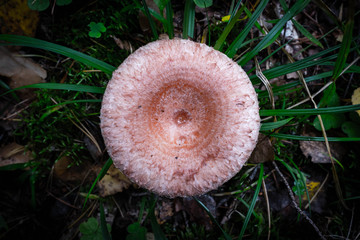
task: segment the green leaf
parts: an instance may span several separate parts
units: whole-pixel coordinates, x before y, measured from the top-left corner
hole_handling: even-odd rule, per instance
[[[129,233],[126,238],[126,240],[146,240],[146,234],[147,230],[145,227],[141,226],[139,222],[137,222],[130,224],[127,228],[128,233]]]
[[[328,130],[332,128],[339,128],[345,120],[345,116],[342,114],[324,114],[322,115],[321,115],[325,130]],[[320,122],[318,117],[317,116],[314,120],[313,125],[317,130],[321,131],[321,127]]]
[[[49,0],[28,0],[28,7],[33,10],[39,11],[43,11],[47,9],[48,8],[50,4]]]
[[[99,22],[100,23],[91,22],[88,26],[90,27],[89,36],[92,37],[97,38],[101,37],[101,33],[106,31],[106,28],[103,23]]]
[[[98,229],[99,225],[97,219],[93,217],[92,217],[87,220],[87,221],[80,224],[79,229],[82,234],[87,235],[94,234]]]
[[[72,1],[73,0],[56,0],[56,5],[61,6],[69,5]]]
[[[116,68],[104,62],[85,54],[66,47],[45,41],[33,38],[22,36],[4,34],[0,34],[0,42],[5,40],[5,43],[0,43],[0,45],[4,45],[23,46],[38,48],[54,52],[74,59],[75,60],[105,72],[106,73],[111,74]]]
[[[194,0],[195,3],[198,7],[203,8],[209,7],[213,5],[213,0]]]
[[[261,125],[260,131],[266,131],[275,129],[280,127],[286,124],[292,120],[294,118],[287,118],[289,119],[285,119],[280,121],[275,122],[263,123]]]
[[[341,127],[343,132],[347,134],[350,137],[360,137],[360,124],[354,123],[356,122],[347,121],[343,123]]]

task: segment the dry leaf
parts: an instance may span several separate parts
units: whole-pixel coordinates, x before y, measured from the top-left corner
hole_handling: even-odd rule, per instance
[[[28,6],[27,0],[12,0],[10,1],[1,1],[0,8],[0,27],[1,33],[31,36],[34,36],[35,34],[39,19],[39,12],[31,10]]]
[[[132,53],[134,49],[130,42],[129,41],[121,40],[112,35],[109,36],[113,38],[113,39],[120,49],[123,49],[129,51],[131,53]]]
[[[355,89],[352,96],[351,100],[353,105],[360,104],[360,87],[356,89]],[[359,114],[360,117],[360,110],[355,111]]]
[[[90,164],[85,164],[84,162],[81,166],[76,165],[72,165],[73,161],[70,157],[66,156],[62,156],[59,160],[55,162],[54,167],[54,173],[55,177],[62,181],[67,182],[79,182],[83,181],[86,176],[87,176],[89,171],[92,171]]]
[[[24,163],[28,162],[32,159],[31,152],[25,150],[25,147],[14,142],[5,146],[0,149],[0,167],[16,164]]]
[[[9,85],[11,88],[15,88],[31,84],[39,83],[43,82],[47,75],[46,71],[42,67],[31,60],[31,59],[20,57],[15,54],[10,52],[4,47],[0,47],[0,76],[6,77],[10,79]],[[33,96],[33,89],[23,89],[18,91],[18,93],[23,99],[28,98]]]
[[[310,157],[312,162],[315,163],[331,163],[331,161],[326,147],[325,142],[311,141],[300,141],[300,148],[305,156],[308,158]],[[330,147],[332,156],[337,160],[341,160],[346,152],[346,150],[341,143],[333,142],[329,142]],[[310,131],[306,132],[302,135],[309,136],[316,136],[316,134]]]
[[[109,169],[105,176],[103,177],[101,181],[98,182],[98,186],[100,194],[100,196],[104,197],[115,194],[116,193],[121,192],[125,189],[126,189],[132,184],[130,180],[118,169],[113,165],[109,168]]]
[[[269,138],[265,135],[260,133],[259,135],[258,142],[248,162],[257,164],[258,163],[262,163],[275,160],[274,159],[274,152],[272,144]]]

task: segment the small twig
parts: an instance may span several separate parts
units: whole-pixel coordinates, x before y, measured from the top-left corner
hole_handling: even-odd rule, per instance
[[[282,179],[287,189],[293,205],[299,214],[303,216],[313,227],[314,229],[318,234],[321,239],[326,240],[326,239],[319,229],[315,224],[299,207],[296,202],[295,197],[286,179],[279,169],[275,161],[271,162],[273,163],[275,169],[278,173]]]
[[[77,207],[57,197],[53,194],[50,192],[48,192],[48,194],[57,200],[65,205],[75,209],[78,210],[79,210],[81,209]]]

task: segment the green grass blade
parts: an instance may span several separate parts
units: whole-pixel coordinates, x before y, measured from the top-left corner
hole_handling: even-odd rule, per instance
[[[263,74],[270,80],[277,77],[290,73],[295,72],[308,67],[319,65],[330,60],[336,59],[337,58],[337,54],[333,54],[329,56],[323,57],[326,55],[340,48],[340,44],[336,46],[332,47],[325,50],[321,52],[305,58],[301,60],[291,63],[276,67],[274,67],[268,70],[263,71]],[[255,84],[259,83],[260,81],[255,74],[250,76],[250,80]]]
[[[58,104],[49,106],[44,109],[46,110],[51,109],[56,107],[59,106],[70,104],[77,103],[98,103],[103,101],[100,99],[80,99],[78,100],[73,100],[62,102]]]
[[[103,208],[103,203],[104,202],[100,201],[100,224],[103,240],[111,240],[112,238],[108,230],[106,221],[105,217],[104,206]]]
[[[292,120],[294,118],[287,118],[289,119],[285,119],[280,121],[275,122],[263,123],[261,125],[260,131],[266,131],[275,129],[285,125],[286,124]]]
[[[2,34],[0,37],[0,42],[3,41],[0,45],[8,45],[23,46],[43,49],[63,55],[71,58],[82,63],[100,70],[106,73],[110,74],[116,69],[113,66],[83,53],[74,50],[60,45],[41,40],[24,36],[10,35],[6,34]]]
[[[10,90],[0,95],[0,97],[4,95],[8,94],[14,91],[27,88],[49,89],[60,90],[65,90],[83,92],[94,93],[103,94],[106,88],[93,86],[83,85],[70,84],[54,83],[37,83],[39,84],[35,84],[27,85]]]
[[[353,10],[349,10],[350,12],[349,20],[347,22],[345,26],[345,29],[341,46],[335,66],[332,78],[333,82],[334,81],[338,78],[343,70],[349,53],[352,40],[352,36],[354,24],[354,15]]]
[[[358,110],[360,109],[360,104],[355,105],[342,106],[334,107],[323,108],[313,109],[286,109],[266,110],[260,110],[260,116],[291,116],[310,115],[316,115],[334,113],[341,113],[353,111]]]
[[[226,240],[230,240],[232,239],[225,231],[220,225],[215,218],[211,213],[207,207],[199,200],[197,199],[199,198],[194,197],[193,198],[206,212],[212,221],[212,222],[216,224],[219,229],[220,229],[223,234],[223,235]]]
[[[100,181],[105,175],[110,167],[113,163],[112,159],[110,158],[109,158],[100,171],[93,183],[89,191],[86,196],[83,206],[84,209],[88,200],[90,195],[95,187],[98,181]]]
[[[154,213],[157,200],[155,197],[153,197],[152,204],[149,210],[148,215],[150,219],[151,227],[152,225],[152,230],[154,234],[155,239],[158,240],[165,240],[167,239],[165,235],[161,229],[161,228],[156,218],[155,213]]]
[[[229,47],[225,53],[225,54],[231,58],[233,58],[236,53],[237,50],[239,49],[243,42],[246,37],[256,22],[262,12],[266,6],[268,2],[268,0],[263,0],[265,1],[261,1],[259,5],[255,11],[252,15],[245,27],[237,37],[232,43]]]
[[[307,30],[298,22],[294,19],[291,19],[291,20],[295,27],[296,28],[306,37],[312,42],[316,45],[322,48],[324,48],[320,41],[317,39]],[[288,11],[288,8],[286,4],[285,0],[280,0],[280,3],[284,10],[287,11]]]
[[[195,15],[195,3],[192,1],[194,0],[186,0],[185,5],[184,15],[183,24],[183,39],[193,38],[194,36]]]
[[[342,24],[340,20],[332,10],[321,0],[314,0],[314,2],[320,9],[324,11],[324,12],[329,18],[333,20],[336,25],[341,29],[343,29],[343,28]]]
[[[287,134],[277,133],[271,133],[273,134],[269,134],[269,136],[277,138],[286,139],[296,140],[303,141],[320,141],[324,142],[325,141],[324,137],[316,137],[304,136]],[[347,142],[360,141],[360,137],[352,137],[354,138],[346,137],[327,137],[327,140],[330,142]]]
[[[238,237],[239,240],[241,240],[242,239],[248,224],[251,216],[253,212],[260,190],[263,177],[264,169],[264,167],[262,163],[260,165],[260,170],[258,182],[256,187],[254,195],[250,205],[249,210],[247,214],[243,225],[239,236]]]
[[[147,5],[145,0],[142,0],[142,2],[145,12],[146,17],[147,17],[153,34],[156,41],[158,38],[158,34],[157,32],[155,23],[152,18],[150,14],[149,9]]]
[[[171,3],[171,1],[168,1],[168,2],[166,6],[166,13],[167,27],[167,31],[170,39],[174,38],[174,34],[173,17],[173,11]]]
[[[298,22],[296,20],[292,19],[292,21],[295,27],[307,38],[316,45],[322,48],[324,48],[321,42],[316,38],[305,28]]]
[[[275,41],[278,35],[278,34],[286,23],[289,20],[300,12],[307,6],[310,1],[311,0],[299,0],[293,5],[294,6],[288,10],[280,20],[263,39],[254,48],[241,59],[239,63],[240,65],[244,65],[251,59],[255,56],[263,49],[270,44]]]
[[[221,51],[221,50],[226,39],[226,38],[230,32],[233,28],[238,19],[243,11],[244,11],[245,5],[243,5],[235,15],[235,16],[231,18],[230,22],[227,25],[217,41],[216,42],[214,48],[215,49]]]

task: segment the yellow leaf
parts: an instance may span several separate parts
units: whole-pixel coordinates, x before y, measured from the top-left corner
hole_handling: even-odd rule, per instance
[[[355,89],[352,96],[351,100],[353,105],[360,104],[360,87],[356,89]],[[360,117],[360,110],[357,110],[357,112],[359,115]]]

